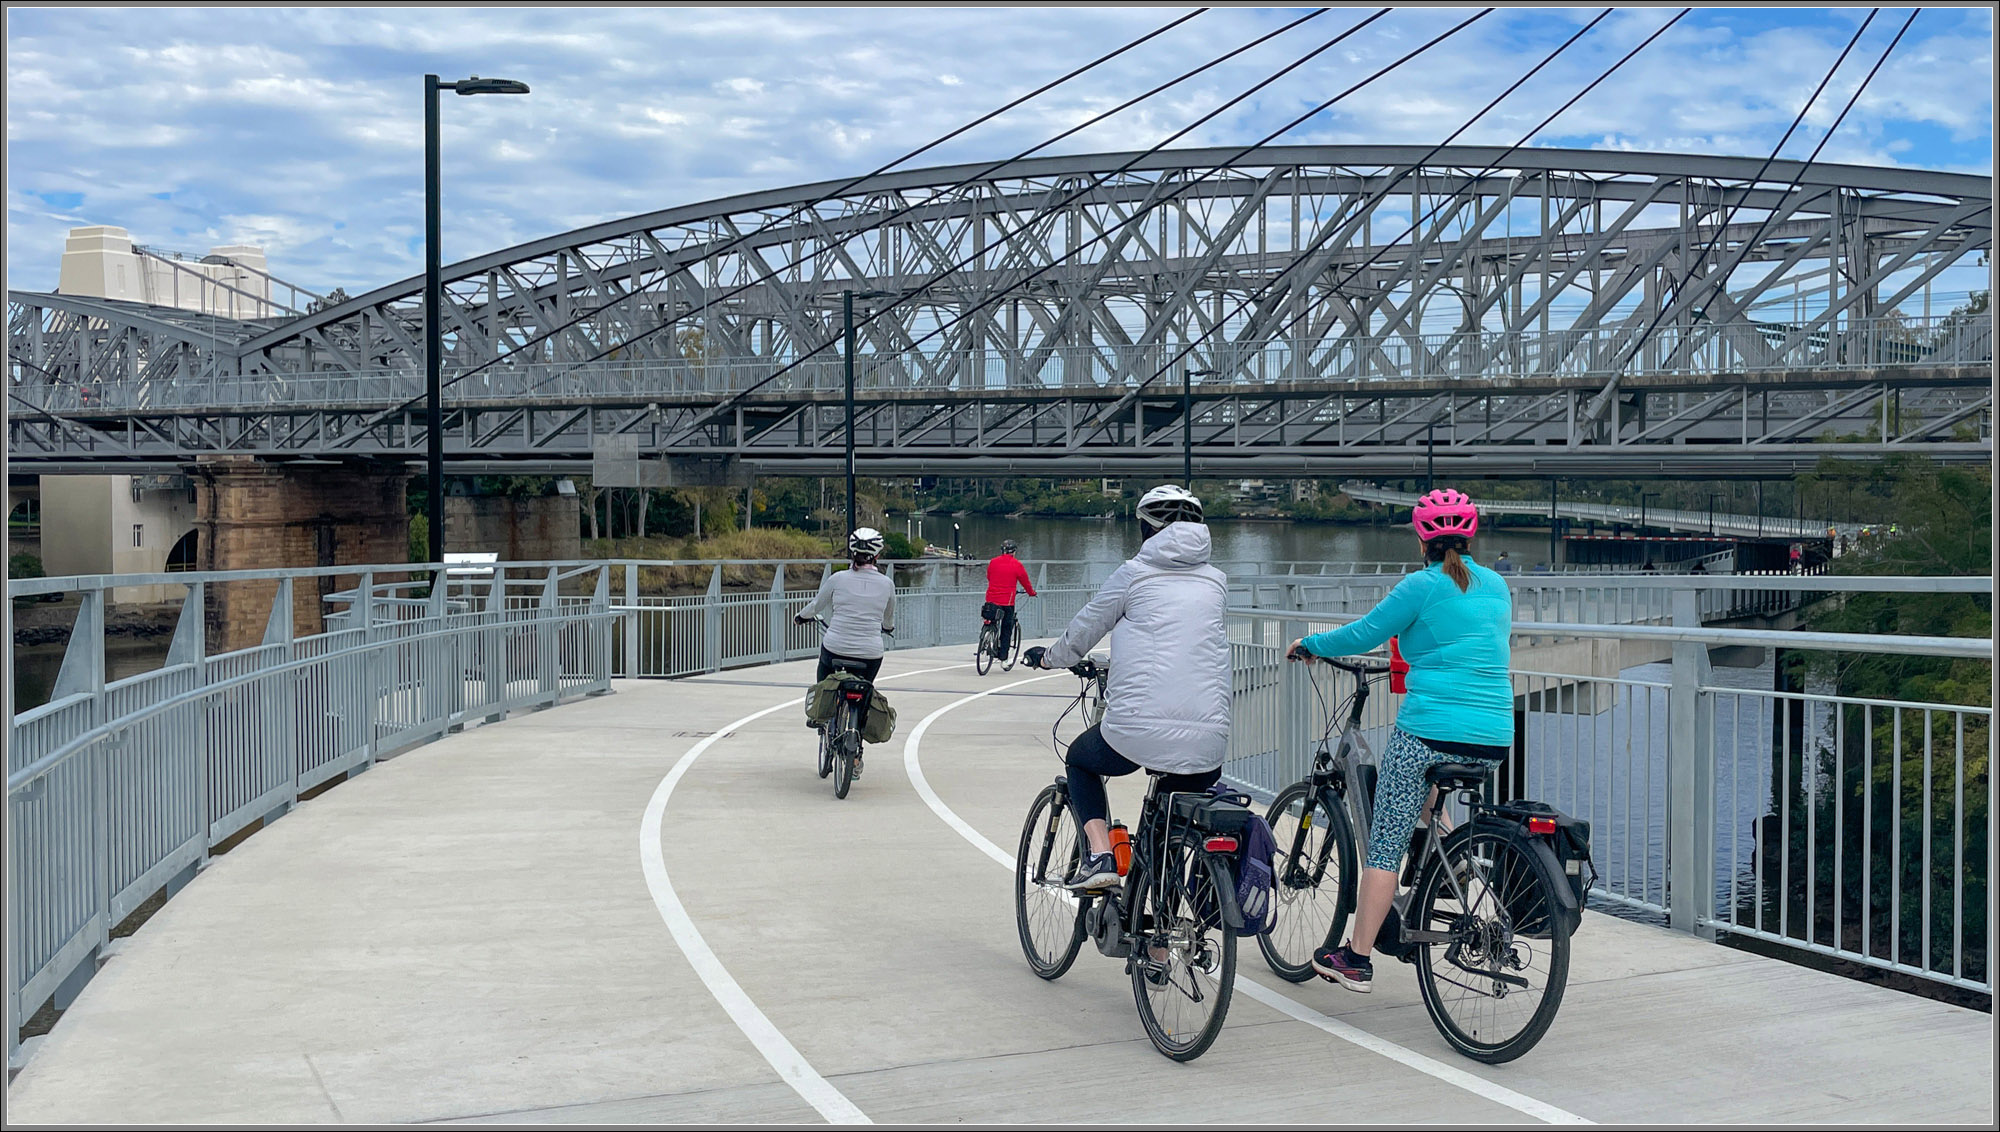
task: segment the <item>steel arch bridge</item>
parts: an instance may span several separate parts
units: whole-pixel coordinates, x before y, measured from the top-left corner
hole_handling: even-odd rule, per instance
[[[469,259],[445,269],[446,451],[459,470],[579,469],[603,452],[734,458],[763,473],[831,471],[844,441],[841,293],[889,292],[903,300],[859,302],[857,450],[869,470],[883,473],[1134,472],[1175,467],[1188,429],[1207,473],[1389,475],[1421,465],[1427,428],[1452,462],[1495,475],[1792,475],[1826,454],[1919,449],[1947,459],[1991,459],[1992,339],[1986,316],[1921,319],[1905,313],[1943,272],[1991,250],[1991,182],[1951,173],[1651,153],[1362,146],[1085,155],[927,169],[757,193],[621,219]],[[108,300],[9,292],[9,453],[26,470],[133,470],[180,465],[202,455],[413,460],[424,452],[422,279],[413,277],[301,318],[241,321]]]

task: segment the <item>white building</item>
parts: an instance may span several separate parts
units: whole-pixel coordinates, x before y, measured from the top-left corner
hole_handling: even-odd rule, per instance
[[[62,255],[57,290],[59,294],[98,297],[172,307],[230,318],[274,317],[284,312],[272,302],[272,281],[267,272],[264,249],[245,245],[222,245],[195,261],[176,253],[155,252],[137,247],[125,229],[112,226],[90,226],[70,229]]]
[[[47,575],[158,573],[193,567],[198,551],[192,486],[184,476],[41,476],[41,550]],[[198,259],[137,248],[126,230],[112,225],[71,228],[62,254],[57,292],[176,308],[230,318],[272,317],[284,313],[274,302],[264,249],[245,245],[220,245]],[[112,602],[147,602],[179,599],[180,586],[113,587],[109,595]]]

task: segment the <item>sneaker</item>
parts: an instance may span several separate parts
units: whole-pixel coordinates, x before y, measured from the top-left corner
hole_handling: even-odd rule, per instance
[[[1369,993],[1372,989],[1372,962],[1370,958],[1355,955],[1344,943],[1341,947],[1319,950],[1313,955],[1312,966],[1315,971],[1330,981],[1336,982],[1347,989],[1361,993]]]
[[[851,780],[857,780],[862,776],[863,766],[863,761],[860,755],[857,754],[853,759],[851,775]]]
[[[1079,865],[1075,873],[1064,883],[1064,887],[1072,890],[1097,891],[1117,885],[1119,880],[1115,859],[1111,853],[1088,855]]]

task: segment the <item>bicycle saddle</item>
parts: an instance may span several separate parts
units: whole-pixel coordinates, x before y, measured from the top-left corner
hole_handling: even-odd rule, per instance
[[[1425,776],[1427,781],[1434,785],[1449,789],[1475,788],[1484,784],[1492,770],[1485,765],[1460,763],[1439,763],[1427,768]]]

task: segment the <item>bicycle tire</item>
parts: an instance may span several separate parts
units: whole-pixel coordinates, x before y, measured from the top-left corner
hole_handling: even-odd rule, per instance
[[[832,770],[830,720],[828,726],[824,726],[819,730],[818,759],[818,777],[824,779],[828,777]]]
[[[1136,935],[1129,964],[1136,1006],[1148,1038],[1159,1052],[1177,1062],[1193,1061],[1207,1051],[1221,1033],[1233,995],[1238,948],[1236,932],[1220,921],[1220,899],[1193,840],[1177,835],[1164,854],[1166,884],[1157,883],[1149,868],[1127,887],[1129,898],[1139,903],[1134,923],[1147,926]],[[1211,1004],[1195,1021],[1183,1022],[1180,1003],[1206,999]],[[1197,966],[1197,958],[1210,946],[1214,947],[1215,969],[1212,975]],[[1161,935],[1160,925],[1165,923],[1164,962],[1149,955]]]
[[[1037,976],[1051,981],[1061,977],[1073,965],[1086,935],[1084,921],[1086,901],[1059,889],[1060,880],[1066,877],[1084,850],[1081,828],[1070,818],[1073,813],[1055,784],[1044,788],[1031,805],[1022,830],[1015,863],[1015,900],[1018,932],[1027,962]],[[1066,915],[1068,924],[1066,936],[1061,926]]]
[[[994,635],[990,629],[982,629],[975,651],[975,665],[977,673],[982,676],[989,672],[992,664],[992,650],[994,643]]]
[[[1010,640],[1004,655],[1000,657],[1002,671],[1011,671],[1019,658],[1020,652],[1020,628],[1017,624],[1010,636]]]
[[[1467,917],[1445,868],[1432,856],[1418,880],[1411,921],[1422,930],[1450,931],[1452,944],[1417,943],[1413,956],[1424,1006],[1443,1037],[1464,1056],[1492,1065],[1512,1061],[1534,1048],[1551,1026],[1567,987],[1570,935],[1552,914],[1556,906],[1555,884],[1565,883],[1550,866],[1551,855],[1537,850],[1524,833],[1475,821],[1448,834],[1443,847],[1450,872],[1460,873],[1471,915]],[[1477,965],[1496,945],[1507,950],[1508,961],[1474,970],[1452,956]],[[1529,982],[1529,988],[1510,987],[1478,972],[1503,970]],[[1493,1004],[1532,996],[1532,1003],[1516,1002],[1504,1010]]]
[[[845,799],[850,791],[853,779],[853,753],[850,749],[849,739],[852,735],[852,711],[844,702],[836,710],[833,726],[838,730],[830,741],[833,747],[833,768],[834,792],[836,799]]]
[[[1316,974],[1311,964],[1313,953],[1329,939],[1340,940],[1356,902],[1357,844],[1343,807],[1308,780],[1292,784],[1276,797],[1266,813],[1280,852],[1274,863],[1274,893],[1271,931],[1257,937],[1258,947],[1272,972],[1290,983],[1306,982]],[[1294,817],[1290,811],[1311,801],[1310,825],[1293,858],[1296,829],[1306,811]],[[1326,854],[1324,872],[1319,867],[1322,853]]]

